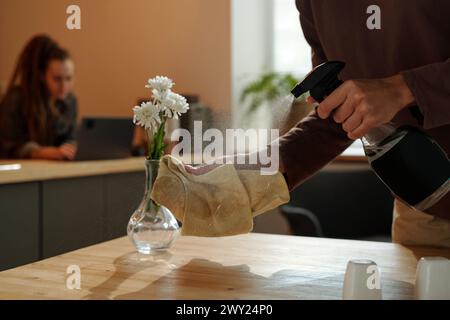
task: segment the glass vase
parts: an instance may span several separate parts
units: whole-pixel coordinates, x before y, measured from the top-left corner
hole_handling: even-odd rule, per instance
[[[127,233],[129,238],[139,253],[150,254],[154,252],[158,252],[167,250],[175,240],[179,233],[179,226],[174,216],[169,209],[153,201],[150,197],[153,185],[158,173],[159,165],[159,160],[145,160],[146,175],[145,192],[142,200],[138,207],[130,218],[127,229]]]

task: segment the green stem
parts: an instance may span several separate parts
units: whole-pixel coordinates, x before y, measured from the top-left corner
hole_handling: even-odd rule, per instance
[[[162,123],[160,125],[157,131],[153,137],[153,141],[152,142],[149,146],[149,150],[148,159],[150,159],[159,160],[163,154],[166,146],[164,144],[165,129],[165,125],[166,119],[163,117]],[[148,133],[149,137],[150,139],[150,133]]]
[[[151,132],[151,130],[145,130],[145,131],[147,134],[147,158],[149,161],[152,157],[154,143],[153,136]]]

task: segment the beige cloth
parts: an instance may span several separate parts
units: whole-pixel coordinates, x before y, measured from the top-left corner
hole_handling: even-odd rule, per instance
[[[392,230],[392,236],[393,242],[399,243],[405,245],[411,245],[432,246],[450,248],[450,221],[415,210],[396,200],[394,203],[394,210]]]
[[[183,222],[182,235],[201,236],[225,236],[241,234],[250,232],[253,227],[253,217],[276,207],[289,201],[289,191],[283,175],[278,172],[273,175],[261,175],[260,170],[237,170],[233,164],[224,164],[202,175],[194,175],[187,172],[182,162],[168,155],[161,159],[158,175],[153,186],[151,196],[154,201],[169,208],[179,221]]]

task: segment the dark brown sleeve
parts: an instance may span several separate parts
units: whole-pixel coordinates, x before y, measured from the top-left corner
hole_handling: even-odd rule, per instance
[[[429,129],[450,124],[450,58],[446,61],[441,63],[436,63],[401,72],[404,77],[405,81],[415,97],[416,103],[420,109],[424,117],[424,128]]]
[[[334,122],[333,118],[321,119],[314,111],[283,136],[279,138],[279,144],[280,160],[282,164],[283,172],[287,180],[289,190],[293,189],[303,181],[319,170],[344,151],[348,147],[352,144],[353,140],[348,139],[347,135],[340,124]]]
[[[303,33],[306,40],[311,47],[311,51],[312,63],[314,67],[326,61],[327,60],[325,55],[314,24],[314,20],[311,7],[310,0],[296,0],[296,5],[299,12],[300,22]]]

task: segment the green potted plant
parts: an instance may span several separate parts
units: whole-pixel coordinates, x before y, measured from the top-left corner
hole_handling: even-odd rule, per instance
[[[279,116],[278,111],[273,108],[281,107],[286,114],[282,115],[283,121],[278,120],[274,126],[281,130],[280,134],[283,134],[287,131],[305,116],[312,110],[312,106],[305,102],[305,94],[294,101],[292,107],[288,106],[281,106],[279,101],[288,95],[292,89],[300,80],[290,73],[270,72],[265,72],[256,79],[244,87],[240,96],[240,101],[246,108],[246,115],[250,116],[258,110],[263,104],[268,104],[271,108],[273,115]],[[286,99],[284,104],[290,99]]]

